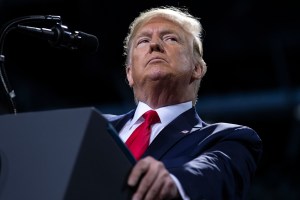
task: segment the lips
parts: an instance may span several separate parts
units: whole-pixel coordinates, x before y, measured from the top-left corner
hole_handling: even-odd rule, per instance
[[[149,65],[149,63],[162,62],[166,62],[166,60],[160,57],[155,57],[151,58],[148,62]]]

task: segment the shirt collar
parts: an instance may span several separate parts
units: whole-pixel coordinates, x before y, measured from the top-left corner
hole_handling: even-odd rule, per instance
[[[134,116],[131,121],[129,127],[131,127],[140,119],[143,114],[149,110],[154,110],[157,112],[160,118],[162,124],[166,125],[168,124],[177,117],[184,112],[191,108],[192,108],[192,101],[187,101],[189,102],[186,102],[174,105],[162,107],[155,110],[155,109],[153,109],[146,104],[142,102],[139,102],[136,109]]]

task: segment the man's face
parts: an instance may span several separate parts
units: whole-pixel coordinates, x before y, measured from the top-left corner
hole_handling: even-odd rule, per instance
[[[194,77],[195,65],[193,61],[192,41],[188,39],[189,35],[178,25],[173,22],[166,19],[157,17],[142,25],[138,30],[133,40],[131,52],[131,59],[127,71],[127,77],[130,85],[134,88],[146,86],[149,81],[152,82],[159,81],[161,85],[168,84],[178,84],[179,88],[182,87],[182,91],[193,81]]]

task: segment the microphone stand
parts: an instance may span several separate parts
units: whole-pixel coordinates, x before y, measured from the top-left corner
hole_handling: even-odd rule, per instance
[[[3,86],[12,108],[12,111],[15,115],[17,112],[16,103],[15,99],[16,95],[14,91],[11,87],[6,73],[4,65],[5,57],[3,53],[4,42],[6,36],[11,30],[15,29],[18,24],[21,23],[31,22],[35,21],[46,20],[57,22],[61,22],[61,20],[60,16],[46,15],[34,15],[32,16],[27,16],[14,19],[5,24],[1,31],[0,38],[0,80]]]
[[[1,82],[7,95],[8,95],[10,103],[12,107],[13,113],[16,114],[17,112],[16,106],[15,99],[16,96],[14,91],[10,86],[5,70],[4,66],[4,62],[5,58],[4,55],[0,55],[0,76]]]

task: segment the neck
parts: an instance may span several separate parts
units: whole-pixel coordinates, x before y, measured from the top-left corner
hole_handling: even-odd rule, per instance
[[[139,89],[138,88],[134,88],[134,93],[136,100],[141,101],[145,103],[152,108],[155,109],[166,106],[182,103],[189,101],[194,101],[192,100],[196,97],[193,96],[194,92],[193,90],[189,88],[183,89],[178,89],[178,87],[171,87],[173,86],[167,87],[158,86],[156,87],[147,87],[147,89],[143,88]]]

